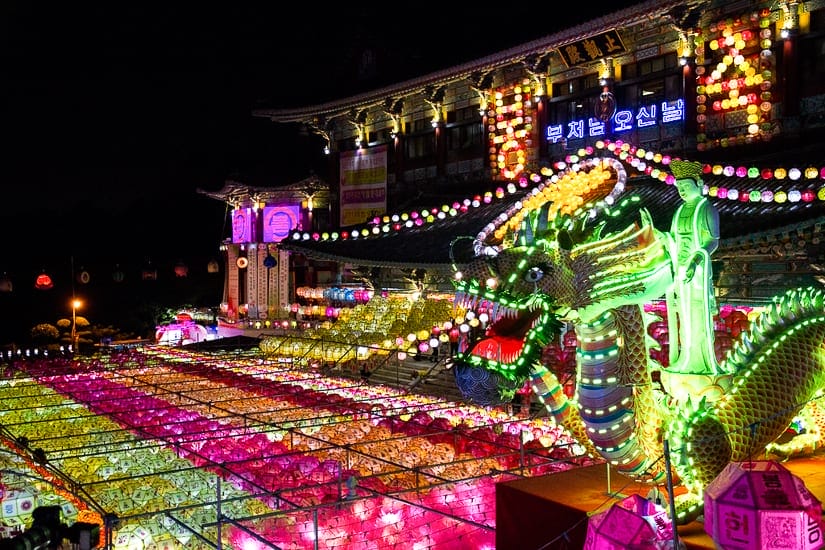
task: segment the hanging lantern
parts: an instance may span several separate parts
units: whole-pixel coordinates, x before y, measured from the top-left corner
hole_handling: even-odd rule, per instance
[[[276,257],[272,256],[268,251],[267,254],[263,261],[263,264],[268,270],[277,266],[277,262]]]
[[[142,280],[147,281],[152,281],[157,280],[157,271],[153,266],[148,266],[143,269],[142,274]]]
[[[711,537],[718,548],[767,548],[777,536],[778,525],[782,526],[782,540],[789,548],[808,549],[820,548],[823,537],[821,524],[822,507],[820,502],[801,480],[780,463],[773,461],[753,461],[738,463],[730,463],[708,486],[704,495],[705,511],[704,530]]]
[[[85,269],[81,268],[80,272],[78,273],[76,278],[79,283],[84,284],[88,284],[90,280],[90,274]]]
[[[50,276],[44,272],[37,276],[35,283],[35,288],[39,290],[48,290],[54,287],[53,282]]]
[[[125,277],[125,275],[118,265],[116,265],[114,270],[112,274],[113,281],[119,283],[123,281]]]
[[[663,507],[637,494],[632,494],[622,500],[615,503],[607,511],[591,516],[588,522],[587,535],[585,548],[630,548],[643,546],[658,547],[666,541],[673,541],[673,526]]]
[[[244,256],[237,258],[236,263],[236,264],[239,269],[243,269],[247,268],[248,264],[248,259]]]
[[[13,287],[12,282],[8,275],[4,273],[2,277],[0,277],[0,292],[11,292]]]
[[[174,274],[179,278],[184,278],[188,276],[188,266],[181,260],[179,260],[174,267]]]
[[[207,265],[207,272],[211,274],[218,273],[220,269],[219,263],[214,259],[212,259]]]

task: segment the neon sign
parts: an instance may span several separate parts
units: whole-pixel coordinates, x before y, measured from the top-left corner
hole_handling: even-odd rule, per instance
[[[616,134],[657,125],[683,121],[685,114],[685,103],[683,98],[640,106],[636,109],[619,109],[606,121],[594,117],[584,118],[547,126],[546,131],[546,139],[554,144],[562,140],[571,140],[605,136],[611,133]]]

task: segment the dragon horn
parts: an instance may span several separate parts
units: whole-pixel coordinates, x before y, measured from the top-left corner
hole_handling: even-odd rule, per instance
[[[551,203],[548,201],[543,204],[540,210],[537,226],[536,233],[541,234],[545,233],[548,228],[549,212]]]
[[[642,221],[642,225],[646,225],[653,226],[652,216],[651,216],[649,210],[643,207],[640,211],[640,216]]]
[[[522,222],[522,226],[524,229],[524,234],[522,240],[523,244],[527,245],[529,244],[533,244],[535,240],[532,223],[527,215]]]

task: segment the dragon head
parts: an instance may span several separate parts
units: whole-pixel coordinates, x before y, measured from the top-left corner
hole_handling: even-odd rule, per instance
[[[602,236],[603,224],[588,225],[588,219],[561,216],[549,221],[545,207],[522,224],[520,234],[511,246],[499,250],[489,247],[455,274],[456,301],[458,308],[473,312],[476,317],[485,316],[484,330],[456,358],[456,365],[494,371],[499,378],[509,382],[501,393],[502,400],[510,397],[509,388],[522,384],[540,357],[542,348],[556,336],[564,321],[591,322],[607,309],[661,297],[672,280],[665,237],[654,228],[648,212],[640,209],[641,219],[624,230]]]

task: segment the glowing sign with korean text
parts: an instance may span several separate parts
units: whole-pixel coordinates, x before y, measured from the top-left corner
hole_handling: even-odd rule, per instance
[[[387,198],[387,145],[383,145],[375,147],[342,152],[340,158],[340,225],[344,227],[362,223],[372,217],[386,212]]]
[[[300,218],[300,209],[299,205],[279,205],[277,206],[266,206],[263,210],[263,223],[262,232],[263,242],[268,243],[276,243],[281,241],[290,235],[291,231],[298,227]]]
[[[676,100],[660,102],[641,106],[635,109],[619,109],[606,121],[593,117],[579,119],[556,124],[548,125],[546,129],[546,139],[552,143],[557,143],[561,141],[603,137],[609,134],[613,135],[657,125],[683,121],[685,114],[685,104],[682,98]]]
[[[617,31],[611,30],[564,46],[558,49],[559,53],[567,67],[571,67],[601,59],[605,57],[612,56],[627,52]]]

